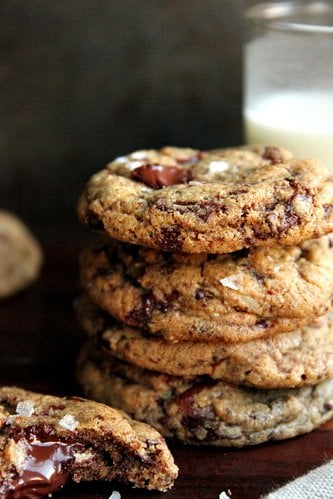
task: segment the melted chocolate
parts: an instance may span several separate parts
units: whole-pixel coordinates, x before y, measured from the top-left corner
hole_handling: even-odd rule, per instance
[[[12,480],[10,489],[5,497],[16,499],[31,499],[45,496],[62,487],[68,480],[70,476],[68,465],[74,458],[73,451],[73,447],[78,448],[81,444],[72,444],[56,441],[38,442],[40,441],[25,441],[26,445],[26,458],[18,475]]]
[[[157,164],[146,164],[134,169],[131,173],[132,179],[138,180],[142,182],[148,186],[154,189],[158,189],[163,187],[168,186],[179,184],[186,183],[190,180],[190,171],[185,168],[174,166],[165,166]]]

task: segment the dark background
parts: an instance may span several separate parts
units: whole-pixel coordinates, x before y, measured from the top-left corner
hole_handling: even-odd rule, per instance
[[[9,384],[53,394],[81,394],[74,377],[76,355],[84,338],[76,320],[73,303],[78,294],[78,255],[91,232],[77,221],[75,210],[77,199],[88,177],[116,156],[138,149],[169,144],[206,148],[239,144],[243,141],[241,128],[243,11],[253,1],[231,0],[78,0],[0,0],[0,169],[1,207],[17,212],[33,230],[42,243],[45,257],[40,279],[26,291],[0,302],[0,384]],[[217,499],[221,491],[231,489],[233,499],[262,497],[267,492],[333,457],[333,423],[329,422],[314,432],[291,440],[242,449],[226,449],[173,445],[171,449],[181,470],[174,489],[164,496],[170,498],[201,497],[207,499]],[[60,499],[85,499],[109,497],[113,489],[120,490],[123,498],[162,498],[161,494],[147,493],[114,484],[70,485],[56,496]]]
[[[0,165],[1,207],[14,211],[21,216],[41,240],[85,237],[89,233],[76,219],[75,208],[78,197],[89,176],[115,157],[142,148],[154,148],[169,144],[205,148],[234,145],[242,143],[241,101],[242,93],[242,44],[244,32],[243,11],[254,1],[192,0],[154,0],[150,1],[120,0],[9,0],[0,2]]]

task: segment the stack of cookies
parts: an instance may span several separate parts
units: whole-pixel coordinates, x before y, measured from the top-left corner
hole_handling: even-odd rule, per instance
[[[318,161],[293,158],[290,152],[277,147],[260,146],[217,150],[206,152],[185,148],[166,147],[160,150],[146,150],[119,157],[90,179],[79,202],[78,211],[81,220],[102,236],[80,255],[82,295],[78,304],[78,316],[88,339],[79,356],[77,368],[78,381],[88,396],[121,409],[137,419],[149,423],[164,435],[189,443],[234,446],[256,444],[273,439],[284,439],[312,430],[333,416],[333,233],[333,184]]]

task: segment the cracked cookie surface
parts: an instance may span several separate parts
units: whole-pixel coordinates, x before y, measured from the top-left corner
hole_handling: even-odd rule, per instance
[[[293,245],[310,238],[318,237],[333,230],[333,182],[327,179],[324,169],[318,161],[293,158],[290,152],[271,146],[250,147],[222,149],[205,152],[193,149],[166,147],[159,150],[136,151],[126,156],[118,157],[104,169],[91,177],[78,203],[78,215],[82,222],[118,240],[164,250],[194,253],[227,253],[253,246]]]
[[[329,234],[318,239],[306,241],[298,246],[266,248],[254,248],[223,255],[193,255],[158,251],[115,241],[101,241],[84,250],[80,257],[81,286],[95,303],[119,320],[171,341],[194,340],[238,342],[296,329],[310,322],[330,309],[333,292],[333,236]]]
[[[333,417],[333,381],[329,380],[313,386],[289,389],[271,390],[261,390],[233,385],[220,381],[215,381],[203,376],[195,377],[174,377],[142,369],[115,359],[104,359],[88,344],[82,351],[77,364],[77,379],[88,395],[96,399],[123,409],[137,419],[146,421],[168,437],[174,437],[186,443],[239,447],[257,444],[271,440],[287,439],[312,430]]]
[[[119,480],[137,487],[142,487],[164,491],[172,486],[178,470],[162,436],[154,429],[147,425],[133,420],[123,412],[93,401],[76,397],[58,397],[40,394],[14,387],[1,387],[0,395],[0,497],[6,498],[44,497],[63,486],[71,479],[77,482],[88,480]]]
[[[333,377],[333,312],[315,320],[312,324],[292,332],[278,334],[268,337],[235,344],[222,342],[214,343],[185,341],[176,343],[171,343],[159,338],[148,335],[141,331],[107,319],[103,313],[89,304],[81,308],[79,319],[88,335],[96,337],[96,341],[102,350],[105,357],[116,357],[139,367],[177,376],[207,375],[213,378],[236,384],[241,384],[258,388],[290,388],[298,386],[312,385]]]

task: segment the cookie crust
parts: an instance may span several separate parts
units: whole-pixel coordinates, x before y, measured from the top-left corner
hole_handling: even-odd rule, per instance
[[[176,343],[171,343],[159,338],[148,335],[140,330],[108,321],[102,312],[93,307],[82,307],[80,315],[82,326],[90,336],[96,336],[96,340],[106,357],[116,357],[139,367],[175,376],[186,376],[205,375],[231,383],[245,385],[263,389],[280,388],[291,388],[299,386],[312,385],[333,377],[333,312],[319,318],[310,325],[292,332],[276,334],[268,338],[263,338],[235,344],[222,342],[214,343],[185,341]]]
[[[82,351],[78,361],[77,372],[78,381],[90,397],[121,408],[136,418],[147,422],[156,428],[167,437],[173,437],[185,443],[233,447],[258,444],[271,440],[281,440],[312,431],[333,416],[333,381],[329,380],[317,385],[299,388],[275,390],[258,390],[254,388],[241,387],[203,377],[174,377],[142,369],[115,359],[102,360],[98,351],[94,351],[88,344]]]
[[[151,334],[161,336],[170,341],[194,340],[239,342],[287,331],[291,331],[311,322],[330,308],[333,294],[333,235],[329,235],[291,247],[255,248],[225,255],[191,255],[159,251],[114,241],[101,241],[84,250],[80,256],[80,274],[81,286],[94,302],[107,312],[126,324],[144,329]]]
[[[223,149],[204,152],[193,149],[166,147],[159,150],[138,151],[116,159],[104,169],[91,177],[79,201],[78,214],[82,222],[118,240],[164,250],[192,253],[228,253],[252,246],[295,245],[307,239],[318,237],[333,230],[333,182],[326,179],[325,170],[319,162],[292,158],[290,152],[271,146]]]

